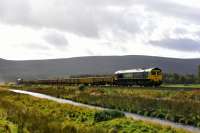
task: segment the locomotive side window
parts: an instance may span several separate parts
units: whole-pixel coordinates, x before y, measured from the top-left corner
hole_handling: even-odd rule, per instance
[[[123,78],[133,78],[133,74],[131,73],[125,73],[127,74],[123,74]]]
[[[118,78],[123,78],[123,75],[122,74],[118,74],[117,77]]]
[[[161,75],[161,71],[159,71],[158,70],[157,75]]]
[[[136,79],[140,79],[144,77],[144,76],[143,72],[135,72],[137,73],[133,73],[133,77]]]

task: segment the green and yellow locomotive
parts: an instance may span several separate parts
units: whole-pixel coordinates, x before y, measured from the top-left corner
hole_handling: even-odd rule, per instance
[[[160,86],[162,83],[162,70],[158,68],[150,68],[148,69],[136,69],[126,70],[122,70],[115,72],[115,84],[120,85],[132,85],[149,86]]]

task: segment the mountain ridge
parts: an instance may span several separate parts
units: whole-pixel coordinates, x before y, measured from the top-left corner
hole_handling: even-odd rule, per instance
[[[52,60],[57,60],[68,59],[81,58],[85,58],[90,57],[88,58],[93,57],[121,57],[134,56],[149,57],[162,58],[167,59],[165,58],[169,59],[173,59],[188,60],[196,60],[194,59],[200,60],[200,58],[184,58],[170,57],[157,56],[143,55],[108,55],[104,56],[84,56],[76,57],[62,58],[56,58],[42,59],[35,59],[21,60],[16,60],[8,59],[0,58],[0,60],[13,61],[20,61],[18,62],[23,61],[37,61]]]
[[[191,59],[187,59],[171,58],[152,56],[130,55],[124,56],[90,56],[80,57],[64,58],[58,59],[36,60],[25,60],[21,61],[0,59],[0,81],[14,81],[18,78],[31,79],[45,79],[53,77],[65,77],[68,75],[97,74],[111,74],[118,70],[129,69],[141,68],[160,67],[166,73],[192,74],[197,74],[198,68],[199,63],[200,65],[200,58]]]

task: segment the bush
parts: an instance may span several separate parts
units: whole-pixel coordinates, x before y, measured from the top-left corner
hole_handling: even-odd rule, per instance
[[[111,128],[109,131],[109,133],[118,133],[118,132],[117,128]]]
[[[83,90],[86,88],[86,85],[82,84],[80,84],[78,88],[78,89],[82,91]]]
[[[63,123],[63,125],[62,132],[65,133],[69,132],[70,133],[77,133],[77,129],[73,123],[72,124],[68,123],[70,122],[66,123],[67,122]]]
[[[111,110],[103,110],[105,111],[97,112],[95,113],[94,120],[96,122],[105,121],[110,120],[114,118],[123,117],[124,115],[125,114],[119,111]]]

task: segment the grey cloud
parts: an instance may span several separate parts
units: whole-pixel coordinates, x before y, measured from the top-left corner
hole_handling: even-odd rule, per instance
[[[37,43],[31,43],[30,44],[26,44],[22,45],[32,49],[36,50],[40,50],[45,51],[43,50],[48,50],[51,48],[49,46]]]
[[[146,7],[145,11],[148,12],[154,11],[158,13],[160,13],[166,15],[173,16],[184,19],[188,21],[192,21],[198,23],[196,24],[200,24],[200,15],[199,10],[200,12],[200,6],[199,8],[195,7],[191,7],[189,6],[176,3],[174,0],[131,0],[121,1],[121,2],[117,0],[118,1],[112,0],[109,0],[103,4],[118,5],[120,5],[124,7],[135,5],[139,4],[144,6]]]
[[[130,33],[134,33],[139,31],[140,30],[138,20],[138,18],[141,18],[137,15],[139,14],[126,14],[126,12],[121,12],[123,13],[116,14],[114,19],[114,17],[112,18],[111,16],[109,17],[113,19],[114,20],[109,21],[111,22],[110,26],[111,24],[112,26],[112,22],[114,26],[115,25],[122,30],[127,32]],[[112,15],[114,14],[110,14]],[[113,23],[114,21],[115,23]]]
[[[68,41],[65,36],[61,33],[57,32],[50,32],[52,33],[48,33],[48,34],[44,36],[44,40],[49,44],[53,46],[58,48],[62,48],[68,45]]]
[[[43,1],[40,5],[40,0],[28,0],[30,1],[22,0],[17,0],[14,3],[13,0],[0,0],[0,21],[11,24],[25,25],[33,27],[41,27],[52,28],[62,30],[83,36],[90,37],[99,37],[99,33],[106,28],[115,33],[122,31],[128,32],[133,34],[137,32],[139,25],[135,19],[139,15],[133,14],[135,15],[126,15],[126,12],[113,13],[105,9],[109,6],[121,6],[119,7],[129,6],[132,2],[132,0],[127,0],[125,3],[120,0],[113,0],[103,1],[85,0],[86,1],[75,0],[71,1],[61,0],[58,1],[54,0]]]
[[[197,37],[198,35],[200,39],[200,31],[199,31],[195,33],[197,34]]]
[[[17,1],[9,0],[1,0],[0,3],[0,21],[6,23],[10,24],[25,25],[33,27],[42,27],[53,28],[61,30],[67,30],[68,32],[72,32],[78,34],[88,36],[97,36],[97,28],[93,21],[92,17],[90,11],[83,9],[83,7],[77,7],[74,2],[74,4],[69,2],[64,2],[67,3],[63,6],[59,5],[59,1],[57,6],[53,5],[55,1],[56,0],[52,0],[46,1],[46,6],[44,1],[43,3],[37,5],[38,1],[36,0],[32,0],[32,3],[35,3],[35,5],[31,5],[31,0],[29,2],[26,0],[15,0]],[[41,6],[42,4],[42,8],[40,8]]]
[[[94,56],[95,54],[95,52],[89,49],[87,49],[86,52],[89,56]]]
[[[164,39],[166,40],[154,41],[153,41],[148,42],[154,46],[162,47],[165,48],[179,51],[192,52],[197,51],[195,52],[200,52],[200,42],[198,41],[193,40],[189,39]]]
[[[200,15],[199,10],[200,12],[200,8],[192,7],[191,7],[184,5],[178,4],[172,1],[162,0],[150,0],[148,1],[144,0],[139,1],[144,4],[147,10],[151,11],[155,11],[163,15],[173,16],[178,18],[183,19],[190,22],[192,21],[200,25]]]
[[[0,21],[7,23],[16,24],[26,25],[26,24],[30,22],[31,14],[31,10],[30,3],[26,0],[14,0],[16,1],[8,0],[1,0],[0,3]]]
[[[5,23],[12,24],[24,25],[34,27],[40,27],[51,28],[65,31],[76,34],[82,36],[97,38],[103,33],[105,29],[111,32],[116,36],[122,39],[125,38],[126,34],[133,35],[141,31],[140,29],[142,21],[149,21],[149,18],[143,18],[142,14],[134,10],[134,13],[128,13],[129,7],[137,5],[142,5],[146,6],[145,11],[150,13],[153,11],[158,12],[162,14],[183,18],[189,21],[192,20],[197,20],[199,25],[199,17],[200,19],[199,9],[191,8],[181,5],[176,4],[171,1],[163,0],[128,0],[124,1],[120,0],[81,0],[43,0],[44,1],[36,0],[0,0],[0,21]],[[117,12],[113,12],[106,9],[110,6],[115,6],[124,8],[124,10]]]
[[[127,52],[129,50],[125,47],[122,46],[118,48],[120,49],[120,50],[124,52]]]
[[[111,42],[102,42],[104,43],[99,43],[99,45],[110,47],[113,45]]]
[[[188,32],[186,29],[182,28],[176,28],[175,30],[174,28],[174,33],[179,34],[184,34]]]

